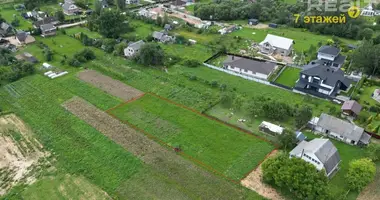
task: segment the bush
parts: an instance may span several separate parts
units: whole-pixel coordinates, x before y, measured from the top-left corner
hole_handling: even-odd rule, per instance
[[[187,59],[189,60],[185,60],[183,64],[188,67],[194,68],[200,66],[201,64],[198,60],[192,59]]]
[[[217,81],[211,81],[211,84],[210,82],[211,87],[215,87],[214,88],[218,87],[218,85],[219,85]]]
[[[80,67],[81,66],[81,62],[79,61],[75,58],[71,58],[70,60],[69,58],[68,64],[71,66],[76,67]]]
[[[192,74],[189,78],[189,80],[197,80],[197,76],[193,75]]]

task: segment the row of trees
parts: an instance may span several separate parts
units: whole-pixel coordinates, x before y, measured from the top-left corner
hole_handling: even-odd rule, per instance
[[[357,38],[361,39],[365,36],[368,36],[371,30],[366,24],[365,20],[360,18],[352,19],[348,16],[346,17],[347,21],[345,24],[333,24],[325,23],[321,24],[305,23],[301,20],[295,24],[294,14],[300,14],[306,16],[314,15],[319,16],[337,16],[347,13],[333,12],[321,12],[316,10],[305,13],[308,5],[308,1],[298,1],[296,4],[290,5],[281,0],[258,0],[252,3],[248,3],[239,1],[231,1],[217,1],[217,3],[199,4],[195,4],[194,11],[195,15],[203,19],[212,20],[230,20],[254,18],[258,19],[263,22],[271,22],[279,24],[285,24],[294,27],[301,28],[305,28],[311,31],[326,34],[355,39]]]

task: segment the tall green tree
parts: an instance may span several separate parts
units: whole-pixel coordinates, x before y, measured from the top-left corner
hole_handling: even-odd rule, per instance
[[[56,11],[54,15],[55,15],[55,17],[59,20],[57,21],[64,22],[65,20],[65,16],[63,12],[64,11],[58,10],[60,11]]]
[[[280,148],[286,150],[290,150],[294,148],[297,144],[297,140],[294,132],[291,131],[286,129],[282,134],[278,134],[276,137]]]
[[[158,66],[163,65],[165,55],[163,50],[159,45],[152,43],[147,43],[142,46],[136,58],[138,63],[139,63],[146,66]]]
[[[122,11],[123,10],[126,8],[126,1],[124,0],[115,0],[115,4],[117,5],[118,9]]]
[[[100,15],[98,19],[97,20],[98,25],[99,33],[105,37],[110,38],[117,38],[123,33],[127,30],[128,26],[125,22],[125,16],[120,13],[119,11],[111,10],[104,10]]]
[[[349,168],[348,172],[346,176],[346,180],[350,189],[358,191],[360,191],[372,181],[373,181],[376,173],[376,167],[374,163],[368,158],[364,158],[362,159],[354,160],[349,164]]]
[[[358,38],[361,39],[370,40],[372,37],[374,33],[374,31],[370,28],[366,28],[362,29],[359,33]]]
[[[302,126],[306,125],[308,121],[312,118],[312,111],[311,107],[307,106],[303,106],[297,110],[295,116],[295,120],[296,126],[297,128],[301,128]]]

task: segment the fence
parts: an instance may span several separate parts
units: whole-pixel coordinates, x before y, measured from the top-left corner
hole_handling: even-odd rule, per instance
[[[252,77],[253,76],[249,76],[233,72],[222,68],[218,67],[205,63],[203,63],[205,66],[210,68],[224,72],[235,76],[238,76],[245,79],[250,80],[264,84],[268,85],[272,85],[268,81]]]
[[[380,135],[378,135],[375,133],[367,131],[364,131],[368,134],[372,136],[371,137],[378,139],[380,139]]]

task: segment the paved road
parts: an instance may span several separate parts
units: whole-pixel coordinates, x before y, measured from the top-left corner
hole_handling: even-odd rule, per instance
[[[59,30],[60,29],[68,28],[76,26],[83,24],[84,24],[88,21],[84,20],[82,21],[70,24],[66,24],[58,26]]]

